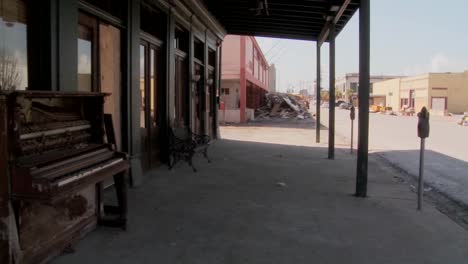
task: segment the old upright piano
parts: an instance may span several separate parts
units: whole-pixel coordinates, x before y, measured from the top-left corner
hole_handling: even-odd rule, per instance
[[[112,126],[105,125],[103,108],[106,95],[101,93],[79,93],[19,91],[0,94],[0,263],[39,263],[47,260],[61,252],[98,224],[103,224],[125,228],[127,207],[125,175],[130,167],[126,154],[116,151],[115,146],[105,134],[113,133]],[[113,183],[116,190],[115,206],[103,205],[103,183]]]

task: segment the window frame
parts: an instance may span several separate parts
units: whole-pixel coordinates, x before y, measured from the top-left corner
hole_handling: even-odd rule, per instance
[[[100,77],[99,56],[99,26],[100,20],[98,17],[94,17],[79,9],[78,18],[78,35],[77,40],[81,38],[80,26],[82,27],[86,27],[91,30],[91,88],[91,92],[100,92],[100,82],[99,75]],[[77,70],[77,78],[78,76],[78,68]],[[79,89],[78,84],[77,85],[77,89]]]

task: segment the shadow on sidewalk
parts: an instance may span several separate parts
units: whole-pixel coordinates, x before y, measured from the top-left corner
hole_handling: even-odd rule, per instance
[[[213,162],[209,164],[200,157],[195,160],[200,172],[194,174],[188,165],[180,162],[171,172],[165,167],[159,168],[152,173],[143,186],[129,190],[129,227],[127,232],[99,228],[77,244],[75,253],[57,258],[54,263],[188,263],[193,264],[244,263],[461,263],[468,258],[466,249],[467,233],[428,204],[426,211],[418,212],[414,211],[413,196],[404,185],[394,180],[392,173],[370,160],[370,198],[364,199],[351,197],[355,182],[355,157],[338,150],[335,161],[326,160],[326,148],[221,140],[215,143],[209,151]]]
[[[468,162],[431,150],[426,150],[424,161],[424,181],[426,186],[430,186],[430,190],[424,194],[429,196],[439,209],[468,230]],[[419,150],[394,150],[392,151],[380,151],[369,154],[372,156],[376,156],[380,159],[407,176],[405,180],[409,181],[412,186],[416,188],[419,175]]]

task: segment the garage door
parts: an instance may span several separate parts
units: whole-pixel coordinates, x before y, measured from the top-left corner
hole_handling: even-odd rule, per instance
[[[439,97],[437,98],[432,98],[432,105],[431,103],[432,109],[432,113],[435,115],[443,115],[445,114],[446,106],[446,102],[447,98],[445,97]]]

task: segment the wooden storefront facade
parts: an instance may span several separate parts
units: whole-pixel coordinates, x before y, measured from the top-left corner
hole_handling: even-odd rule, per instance
[[[165,159],[166,137],[168,127],[188,126],[194,131],[216,137],[216,110],[219,81],[220,44],[225,35],[224,30],[199,1],[135,0],[60,0],[37,1],[25,0],[0,0],[4,7],[0,14],[5,24],[24,28],[24,41],[21,45],[26,47],[24,54],[25,81],[21,87],[5,87],[1,89],[16,90],[87,91],[111,93],[105,104],[106,112],[113,114],[119,148],[132,156],[132,173],[134,183],[141,182],[141,175]],[[13,43],[7,44],[3,50],[7,50]]]
[[[131,185],[140,185],[150,174],[151,170],[167,162],[169,127],[189,127],[192,131],[209,135],[213,138],[217,137],[217,117],[221,42],[225,35],[224,29],[211,15],[199,0],[48,0],[44,1],[22,0],[0,0],[0,66],[13,68],[11,77],[0,76],[0,91],[29,90],[76,92],[97,92],[110,93],[104,104],[104,112],[112,114],[118,150],[129,153],[131,167],[130,178]],[[0,263],[10,263],[17,249],[9,242],[12,235],[6,227],[13,221],[9,202],[8,175],[0,175]],[[1,173],[6,172],[7,168],[0,168]]]

